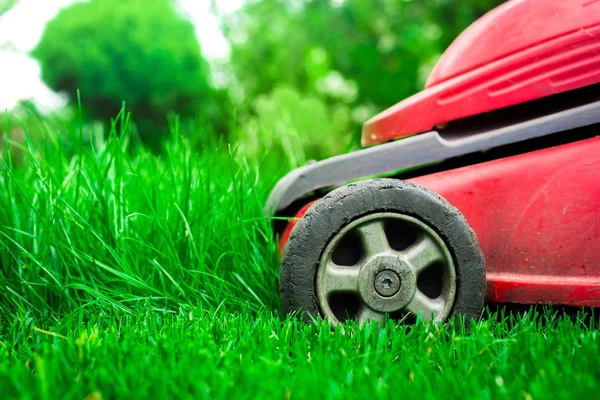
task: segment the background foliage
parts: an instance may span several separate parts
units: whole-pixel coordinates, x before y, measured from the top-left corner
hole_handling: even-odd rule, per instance
[[[41,64],[43,80],[54,90],[66,92],[73,103],[77,104],[77,92],[81,91],[88,117],[106,120],[117,115],[124,101],[129,110],[136,116],[136,121],[143,123],[141,130],[146,137],[161,134],[155,127],[165,130],[167,112],[174,111],[186,117],[209,113],[215,108],[215,96],[209,82],[209,66],[202,57],[192,24],[177,14],[170,0],[93,0],[88,2],[76,3],[60,12],[47,26],[41,40],[33,54]]]
[[[248,99],[269,92],[275,86],[284,84],[292,86],[303,92],[315,92],[332,101],[341,101],[353,104],[373,104],[379,111],[422,89],[429,71],[443,51],[471,22],[504,1],[500,0],[477,0],[466,2],[443,0],[424,1],[368,0],[347,0],[341,3],[328,0],[316,1],[252,0],[231,18],[225,20],[226,32],[232,46],[231,65]],[[261,66],[250,70],[250,65]]]
[[[357,147],[361,124],[370,117],[421,89],[436,60],[453,39],[475,19],[503,1],[499,0],[476,0],[465,2],[446,0],[415,1],[411,0],[346,0],[342,2],[329,0],[248,0],[242,8],[232,14],[220,16],[226,37],[231,47],[231,57],[219,70],[226,77],[219,87],[212,85],[210,68],[202,56],[191,24],[182,17],[172,0],[92,0],[65,8],[49,25],[33,54],[41,62],[44,81],[53,89],[67,92],[73,105],[77,105],[77,90],[81,91],[88,119],[107,120],[117,114],[124,100],[140,128],[139,133],[144,140],[166,135],[166,113],[173,111],[201,125],[203,132],[211,131],[238,142],[250,156],[263,159],[267,153],[274,164],[289,160],[292,168],[312,159],[320,159]]]

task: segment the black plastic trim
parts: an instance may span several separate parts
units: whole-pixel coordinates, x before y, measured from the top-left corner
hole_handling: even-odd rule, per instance
[[[600,122],[600,100],[591,103],[571,108],[510,125],[476,133],[464,134],[440,135],[436,130],[396,141],[323,160],[291,171],[278,182],[270,194],[264,211],[266,215],[278,215],[298,199],[322,188],[335,186],[364,177],[373,176],[408,168],[440,161],[455,157],[547,135],[594,124]]]

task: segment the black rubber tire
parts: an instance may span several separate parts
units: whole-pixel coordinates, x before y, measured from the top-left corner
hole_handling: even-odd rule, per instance
[[[436,193],[421,186],[405,181],[393,179],[372,179],[346,185],[331,192],[315,203],[297,223],[285,247],[282,257],[279,281],[280,291],[284,312],[289,313],[300,312],[306,321],[320,316],[315,284],[319,261],[325,248],[330,241],[344,226],[361,217],[376,212],[395,212],[411,216],[425,222],[439,234],[446,244],[452,255],[456,270],[457,288],[454,304],[448,319],[461,315],[465,316],[467,320],[479,318],[483,310],[486,287],[485,262],[476,235],[462,214],[446,200]]]

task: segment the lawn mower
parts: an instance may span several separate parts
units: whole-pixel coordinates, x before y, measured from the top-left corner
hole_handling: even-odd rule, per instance
[[[284,310],[289,313],[301,311],[306,318],[323,317],[335,323],[349,319],[364,321],[396,319],[411,323],[419,318],[443,322],[460,315],[468,319],[480,317],[485,303],[547,304],[600,307],[600,136],[600,4],[600,0],[510,0],[483,16],[462,33],[442,55],[422,91],[375,116],[363,125],[361,150],[307,165],[289,173],[277,183],[268,200],[265,213],[285,221],[275,223],[281,250],[280,289]]]

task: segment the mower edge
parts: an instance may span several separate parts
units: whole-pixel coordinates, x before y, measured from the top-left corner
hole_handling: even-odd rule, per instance
[[[600,101],[595,101],[590,103],[566,109],[536,118],[492,129],[449,136],[436,131],[429,132],[392,142],[333,157],[295,169],[283,177],[275,186],[269,196],[264,211],[267,216],[278,215],[289,207],[292,203],[314,191],[329,187],[335,187],[360,178],[393,172],[404,169],[481,151],[500,146],[537,138],[559,132],[591,125],[600,122]]]

